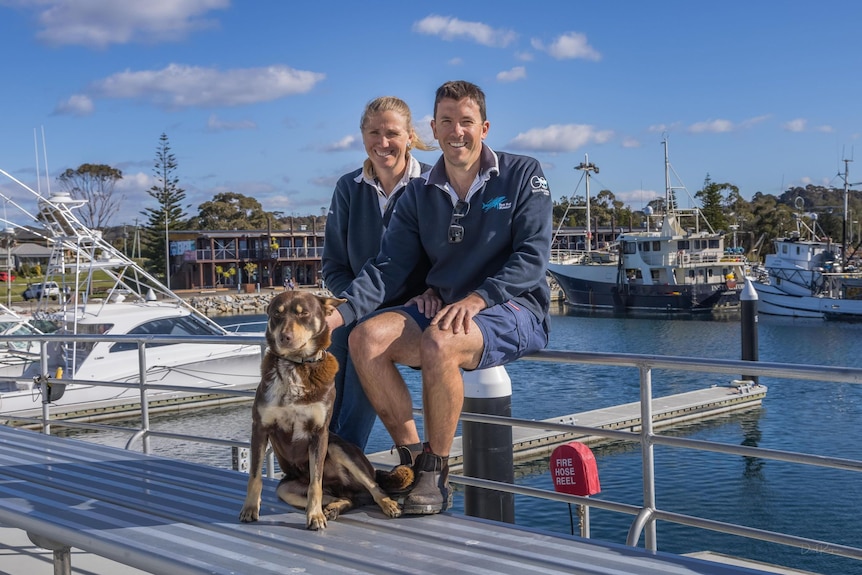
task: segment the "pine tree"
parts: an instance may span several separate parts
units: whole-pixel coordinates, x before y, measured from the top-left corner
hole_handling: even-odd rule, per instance
[[[170,271],[166,269],[166,232],[171,229],[181,229],[185,225],[187,205],[183,205],[186,191],[179,187],[179,179],[175,174],[177,167],[176,159],[170,148],[167,135],[162,133],[159,140],[153,171],[156,183],[146,192],[157,201],[158,208],[146,208],[141,213],[149,219],[143,231],[144,253],[149,271],[157,275],[170,275]],[[170,288],[170,278],[166,277],[166,282]]]

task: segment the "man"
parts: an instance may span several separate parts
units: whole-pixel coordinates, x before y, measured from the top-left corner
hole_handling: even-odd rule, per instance
[[[356,326],[349,339],[350,352],[366,394],[396,444],[402,463],[413,464],[418,479],[403,503],[404,514],[430,514],[446,509],[449,501],[448,460],[464,398],[461,369],[470,370],[502,365],[547,346],[550,294],[545,276],[552,236],[552,205],[548,186],[538,162],[534,158],[494,152],[483,143],[489,129],[483,91],[465,80],[445,83],[437,90],[431,127],[443,154],[431,170],[410,183],[398,203],[376,259],[368,263],[341,297],[348,299],[329,320],[332,328],[352,322],[373,310],[406,280],[416,261],[426,257],[432,263],[425,282],[439,294],[444,306],[434,315],[431,301],[420,295],[399,308],[391,308],[372,315]],[[412,400],[396,364],[422,368],[425,444],[421,443],[412,414]]]

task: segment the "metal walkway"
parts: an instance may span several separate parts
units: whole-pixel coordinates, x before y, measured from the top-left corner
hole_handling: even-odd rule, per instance
[[[245,494],[246,474],[0,426],[0,522],[147,572],[175,575],[214,573],[353,573],[586,574],[763,575],[765,571],[538,531],[453,514],[387,519],[372,506],[347,513],[320,533],[305,530],[305,516],[275,499],[275,480],[266,480],[260,522],[243,525],[236,519]],[[0,573],[13,565],[4,558]],[[40,571],[15,569],[15,575]]]

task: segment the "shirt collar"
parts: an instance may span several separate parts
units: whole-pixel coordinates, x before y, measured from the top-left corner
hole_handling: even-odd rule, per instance
[[[373,174],[373,166],[369,158],[364,161],[362,172],[353,179],[358,183],[365,183],[371,187],[376,191],[381,214],[385,214],[386,209],[390,201],[393,197],[397,197],[397,192],[408,184],[410,180],[421,175],[422,171],[420,162],[416,159],[408,152],[407,156],[408,162],[407,168],[403,176],[396,185],[390,194],[387,196],[379,182]]]
[[[410,180],[419,176],[422,172],[420,162],[408,152],[407,155],[408,164],[404,174],[393,190],[393,193],[407,184]],[[362,172],[353,179],[358,183],[365,182],[378,190],[379,193],[384,193],[374,173],[373,164],[367,158],[363,164]]]
[[[492,175],[499,174],[499,159],[496,153],[487,145],[483,141],[480,156],[480,170],[473,185],[467,195],[468,200],[478,187],[480,187],[475,184],[479,182],[483,183],[490,179]],[[455,193],[448,184],[448,179],[446,174],[444,157],[442,155],[429,172],[424,175],[427,185],[434,185],[452,195]]]

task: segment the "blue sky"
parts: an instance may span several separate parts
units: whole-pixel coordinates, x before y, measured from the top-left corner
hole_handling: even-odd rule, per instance
[[[663,135],[668,135],[671,165],[692,194],[709,174],[713,181],[734,183],[746,198],[757,192],[777,194],[791,186],[808,183],[838,185],[844,158],[852,159],[862,128],[859,28],[862,4],[854,1],[679,1],[422,1],[379,4],[355,1],[299,2],[275,0],[0,0],[0,42],[3,79],[0,95],[0,167],[36,189],[36,134],[44,133],[52,191],[57,173],[84,163],[104,163],[123,170],[124,178],[117,190],[126,200],[112,224],[133,223],[154,201],[147,195],[160,134],[167,133],[192,214],[217,192],[232,191],[257,198],[266,210],[298,215],[317,214],[328,205],[337,176],[360,165],[364,155],[357,123],[366,101],[381,95],[397,95],[410,103],[416,123],[429,140],[434,89],[445,80],[467,79],[485,89],[491,126],[487,142],[492,148],[536,156],[542,163],[555,198],[585,193],[576,167],[587,155],[600,169],[590,189],[609,189],[636,210],[664,192]],[[31,199],[2,177],[0,191],[25,205]],[[850,163],[851,181],[862,181],[862,164]],[[431,164],[439,153],[422,151],[416,156]],[[39,166],[46,168],[40,141]]]

